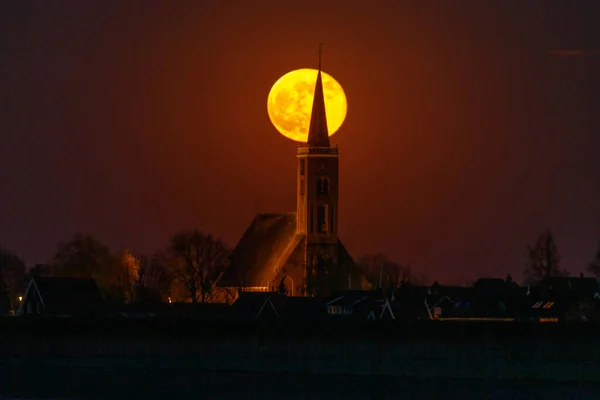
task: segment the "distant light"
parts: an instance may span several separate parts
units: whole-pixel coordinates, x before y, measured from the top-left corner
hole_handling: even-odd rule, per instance
[[[18,299],[20,303],[22,300],[22,296],[19,296]]]
[[[170,296],[168,299],[168,301],[171,305],[172,301],[171,297]]]

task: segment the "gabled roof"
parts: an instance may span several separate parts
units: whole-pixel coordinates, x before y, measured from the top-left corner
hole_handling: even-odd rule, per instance
[[[435,284],[428,288],[427,297],[430,303],[435,301],[446,296],[453,301],[461,299],[467,294],[470,288],[462,286],[444,286]]]
[[[235,247],[231,255],[231,264],[223,274],[217,283],[217,287],[265,287],[269,290],[276,290],[276,287],[270,287],[282,268],[286,263],[300,265],[304,263],[305,251],[304,252],[305,236],[296,234],[296,213],[258,214]],[[344,267],[350,271],[354,271],[354,261],[338,238],[337,245],[338,264]],[[341,281],[336,283],[336,287],[348,287],[348,276],[335,276]]]
[[[24,313],[23,306],[28,300],[34,296],[38,296],[44,313],[51,314],[71,315],[97,311],[97,307],[101,305],[102,301],[100,293],[94,279],[88,278],[62,277],[40,277],[36,278],[32,278],[28,286],[22,303],[19,309],[19,314]]]
[[[370,291],[360,290],[350,290],[335,293],[327,303],[327,307],[338,307],[342,309],[353,309],[352,316],[354,317],[378,320],[387,317],[395,320],[395,316],[389,300],[382,290],[374,290]]]
[[[246,293],[241,293],[237,300],[231,305],[230,310],[231,314],[236,317],[256,319],[267,315],[271,315],[279,318],[275,304],[278,304],[283,296],[276,293],[268,292],[244,292]],[[265,306],[268,309],[265,311]]]
[[[296,235],[296,213],[273,213],[269,214],[258,214],[244,234],[232,252],[230,265],[216,285],[220,287],[234,287],[267,286],[276,274],[276,269],[285,262],[304,237],[303,235]]]
[[[241,295],[231,307],[231,314],[235,317],[249,319],[263,319],[267,318],[286,319],[291,321],[306,320],[317,320],[326,317],[326,299],[320,298],[286,296],[271,292],[264,293],[246,292]]]
[[[426,302],[429,288],[426,286],[404,285],[399,288],[396,288],[388,297],[396,319],[412,320],[421,319],[429,319],[428,307]],[[433,306],[433,303],[428,306]]]
[[[385,300],[385,297],[382,291],[378,290],[373,291],[361,290],[350,290],[346,291],[335,292],[327,303],[328,306],[335,305],[345,307],[351,307],[367,299],[373,298],[379,300]]]

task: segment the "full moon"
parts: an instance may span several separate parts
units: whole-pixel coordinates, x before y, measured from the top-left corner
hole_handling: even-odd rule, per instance
[[[277,130],[287,138],[300,142],[307,142],[316,81],[318,70],[314,69],[299,69],[287,73],[277,80],[270,90],[267,102],[267,108],[270,119]],[[343,123],[347,113],[347,100],[342,86],[330,75],[321,70],[328,130],[330,136],[337,132]]]

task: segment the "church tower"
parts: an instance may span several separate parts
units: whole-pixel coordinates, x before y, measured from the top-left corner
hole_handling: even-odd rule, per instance
[[[317,75],[307,143],[297,148],[297,234],[305,236],[306,254],[306,287],[308,294],[322,294],[325,289],[332,286],[331,280],[336,272],[338,248],[338,167],[339,153],[337,147],[331,147],[327,123],[321,72],[321,47],[319,53],[319,67]]]
[[[218,287],[227,289],[222,293],[261,292],[276,292],[291,296],[327,296],[336,291],[358,288],[361,280],[353,260],[338,237],[338,187],[338,163],[339,157],[338,148],[330,145],[326,114],[321,67],[321,51],[319,51],[319,68],[317,74],[307,143],[297,147],[297,205],[295,213],[261,213],[256,216],[232,251],[230,264],[219,280]]]

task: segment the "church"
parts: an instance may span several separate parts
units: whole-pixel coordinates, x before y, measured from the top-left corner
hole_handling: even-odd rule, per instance
[[[297,204],[296,212],[258,214],[233,250],[229,266],[217,284],[217,289],[228,289],[237,293],[241,291],[277,292],[291,296],[324,296],[338,290],[354,289],[358,280],[355,263],[338,237],[339,197],[339,149],[330,145],[326,114],[320,60],[316,82],[307,143],[298,147],[296,156]]]

